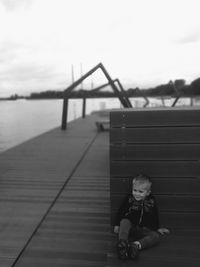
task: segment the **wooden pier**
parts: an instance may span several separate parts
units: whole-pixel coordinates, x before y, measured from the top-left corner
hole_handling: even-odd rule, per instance
[[[0,267],[92,267],[115,267],[119,266],[158,267],[188,266],[193,267],[198,267],[200,260],[199,252],[200,244],[200,227],[192,229],[174,232],[170,235],[165,237],[159,246],[141,253],[141,259],[133,263],[132,261],[120,262],[116,256],[115,245],[117,238],[111,231],[110,214],[110,187],[109,152],[109,133],[105,131],[98,131],[95,124],[98,119],[98,115],[94,114],[69,123],[66,131],[57,128],[30,140],[5,152],[0,155]],[[199,196],[199,179],[196,188]]]
[[[106,261],[110,229],[109,170],[109,157],[108,132],[99,133],[95,124],[96,114],[88,118],[76,120],[68,124],[67,132],[57,128],[0,154],[0,267],[23,266],[51,267],[70,266],[106,266]]]

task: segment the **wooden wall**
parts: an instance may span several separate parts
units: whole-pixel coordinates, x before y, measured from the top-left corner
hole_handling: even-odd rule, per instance
[[[145,173],[151,177],[153,181],[153,186],[152,190],[156,197],[159,205],[161,224],[167,227],[179,227],[183,228],[188,227],[200,227],[200,167],[199,163],[200,155],[200,109],[196,108],[165,108],[161,109],[123,109],[110,112],[110,175],[111,201],[111,224],[114,225],[114,217],[121,202],[127,192],[131,192],[131,178],[140,173]]]

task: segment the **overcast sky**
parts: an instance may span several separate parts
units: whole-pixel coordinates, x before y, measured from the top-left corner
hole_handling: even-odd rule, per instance
[[[80,77],[82,67],[82,73],[86,72],[101,61],[113,79],[118,78],[125,87],[138,86],[142,88],[156,85],[176,79],[183,78],[188,83],[200,76],[200,29],[199,0],[0,0],[0,97],[16,93],[24,95],[34,91],[43,91],[49,89],[65,89],[71,82],[71,67],[73,63],[75,79]],[[93,75],[93,84],[106,83],[102,75]]]

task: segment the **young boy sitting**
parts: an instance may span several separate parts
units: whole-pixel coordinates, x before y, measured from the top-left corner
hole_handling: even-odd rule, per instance
[[[145,175],[141,174],[133,178],[132,187],[132,194],[128,194],[125,199],[121,206],[117,215],[116,222],[114,229],[114,232],[119,234],[119,240],[117,244],[117,250],[118,256],[121,260],[125,260],[129,258],[133,259],[137,258],[140,250],[151,247],[155,245],[159,242],[160,238],[160,234],[169,233],[169,230],[165,228],[159,228],[159,222],[158,211],[156,202],[155,198],[151,193],[151,187],[152,183],[149,177]]]

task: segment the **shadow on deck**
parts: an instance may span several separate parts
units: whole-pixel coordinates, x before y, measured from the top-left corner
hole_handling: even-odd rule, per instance
[[[109,132],[98,132],[95,125],[97,117],[94,115],[69,123],[67,132],[62,131],[58,128],[44,134],[5,152],[0,155],[0,266],[5,267],[15,266],[24,267],[42,266],[55,267],[67,266],[74,267],[93,266],[97,267],[104,266],[132,266],[133,262],[122,263],[117,259],[114,248],[116,237],[111,233],[110,218],[110,192],[109,169]],[[199,266],[200,256],[197,248],[200,240],[199,234],[192,230],[188,232],[175,232],[165,238],[157,248],[143,252],[144,257],[134,264],[138,266],[189,266]],[[186,235],[188,239],[184,240]]]

